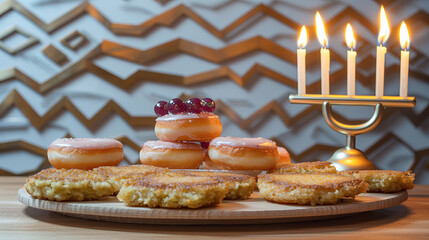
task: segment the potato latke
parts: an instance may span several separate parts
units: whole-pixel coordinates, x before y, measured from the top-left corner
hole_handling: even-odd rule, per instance
[[[264,198],[270,201],[281,203],[309,204],[314,205],[333,204],[339,201],[340,199],[348,197],[354,198],[358,194],[366,192],[368,184],[361,180],[351,177],[334,174],[312,173],[291,173],[287,174],[262,174],[258,176],[258,187],[261,194]]]

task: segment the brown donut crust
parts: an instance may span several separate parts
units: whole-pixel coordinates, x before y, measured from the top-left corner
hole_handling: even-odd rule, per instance
[[[277,148],[273,149],[264,149],[245,147],[236,147],[225,145],[223,145],[216,147],[210,144],[208,152],[215,150],[220,152],[230,157],[229,161],[224,159],[213,158],[209,155],[211,161],[217,165],[220,169],[235,170],[269,170],[273,169],[276,165],[279,158]],[[234,162],[234,158],[248,158],[248,164],[241,164],[235,161]],[[261,159],[270,160],[263,163],[255,163]],[[256,165],[252,164],[253,160]]]
[[[140,162],[143,164],[173,169],[194,169],[198,168],[201,164],[204,158],[203,149],[185,149],[163,148],[154,148],[147,146],[143,145],[143,146],[140,152]],[[154,156],[147,155],[150,153],[159,153]]]
[[[118,160],[106,161],[101,162],[103,163],[97,162],[93,162],[95,163],[88,162],[84,164],[78,164],[70,162],[61,162],[61,163],[54,160],[50,160],[50,163],[54,168],[59,169],[74,169],[91,170],[98,167],[103,166],[118,166],[122,159]]]
[[[48,151],[54,151],[60,153],[67,154],[71,153],[82,154],[92,154],[111,153],[117,152],[123,150],[123,147],[105,148],[93,148],[87,149],[71,147],[68,147],[52,146],[53,145],[49,146]]]
[[[274,150],[270,149],[260,149],[252,148],[240,147],[236,147],[225,145],[223,145],[219,147],[214,147],[217,150],[225,154],[227,154],[233,157],[245,157],[245,156],[250,154],[251,152],[251,155],[256,157],[269,156],[276,158],[278,155],[277,149]],[[212,148],[212,147],[212,146],[209,147]]]

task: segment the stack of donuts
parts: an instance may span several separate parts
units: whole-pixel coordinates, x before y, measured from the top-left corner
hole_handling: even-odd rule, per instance
[[[222,127],[219,116],[213,113],[215,109],[215,102],[209,98],[191,98],[184,102],[178,97],[167,102],[159,101],[153,109],[158,116],[155,126],[155,133],[159,140],[155,141],[148,141],[144,143],[140,152],[140,160],[142,164],[173,169],[196,169],[200,167],[217,170],[270,170],[281,164],[290,163],[290,158],[286,149],[278,147],[275,142],[262,138],[245,138],[221,137]],[[53,166],[58,169],[82,169],[87,170],[102,166],[117,166],[124,158],[123,145],[118,141],[113,139],[91,138],[71,138],[67,139],[57,139],[50,146],[48,150],[48,159]]]
[[[160,101],[155,105],[154,110],[158,117],[155,126],[155,133],[159,140],[157,141],[148,141],[144,143],[140,153],[140,160],[142,164],[165,167],[172,169],[194,169],[199,168],[204,159],[204,150],[202,146],[213,139],[220,136],[222,131],[222,125],[219,119],[219,116],[213,113],[215,109],[215,103],[212,99],[208,98],[201,99],[197,98],[191,98],[184,102],[180,99],[176,98],[168,102]]]
[[[246,138],[220,137],[222,130],[222,125],[217,115],[213,113],[215,109],[215,102],[209,98],[200,99],[196,98],[189,99],[185,102],[177,98],[168,102],[160,101],[155,105],[154,110],[158,116],[155,126],[155,133],[159,140],[145,142],[140,152],[140,161],[144,164],[175,169],[194,169],[199,168],[201,164],[205,169],[226,170],[270,170],[274,168],[279,164],[290,163],[290,158],[286,149],[277,147],[276,143],[267,139],[261,138]]]

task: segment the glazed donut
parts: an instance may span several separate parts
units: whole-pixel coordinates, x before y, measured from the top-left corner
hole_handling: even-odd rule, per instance
[[[282,147],[278,147],[278,149],[279,157],[280,157],[278,162],[277,165],[288,164],[292,163],[291,162],[291,159],[289,154],[287,150],[286,149]]]
[[[222,126],[218,116],[212,113],[208,112],[202,112],[198,114],[193,113],[175,114],[169,114],[156,118],[155,133],[160,140],[173,142],[180,141],[192,141],[205,142],[209,141],[214,138],[219,137],[222,131]]]
[[[147,165],[151,165],[159,167],[166,167],[172,169],[194,169],[198,168],[201,164],[203,160],[203,151],[200,145],[195,143],[172,142],[156,141],[148,141],[144,143],[142,148],[140,152],[140,159],[141,163]]]
[[[208,153],[208,150],[206,150],[204,154],[204,158],[202,166],[203,166],[203,169],[212,170],[223,170],[222,168],[212,161],[211,160]]]
[[[208,151],[210,160],[218,167],[221,169],[230,170],[269,170],[274,168],[278,162],[279,156],[276,143],[270,140],[262,138],[243,138],[223,137],[219,137],[211,140]]]
[[[47,154],[48,155],[48,159],[52,166],[58,169],[64,168],[67,169],[82,169],[87,170],[102,166],[116,166],[123,160],[124,156],[123,146],[118,140],[103,138],[64,138],[62,139],[57,139],[50,144]]]

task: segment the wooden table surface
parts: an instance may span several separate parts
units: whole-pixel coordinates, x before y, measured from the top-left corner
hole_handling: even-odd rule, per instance
[[[390,238],[429,239],[429,185],[417,185],[415,189],[409,191],[409,199],[401,205],[385,209],[362,213],[356,215],[335,219],[307,222],[263,225],[187,226],[152,225],[112,223],[80,219],[64,216],[51,212],[27,207],[17,200],[17,190],[23,186],[25,177],[0,177],[0,239],[44,239],[109,239],[169,239],[173,238],[190,239],[216,239],[229,237],[251,239],[268,239],[289,237],[298,238],[349,239]]]

